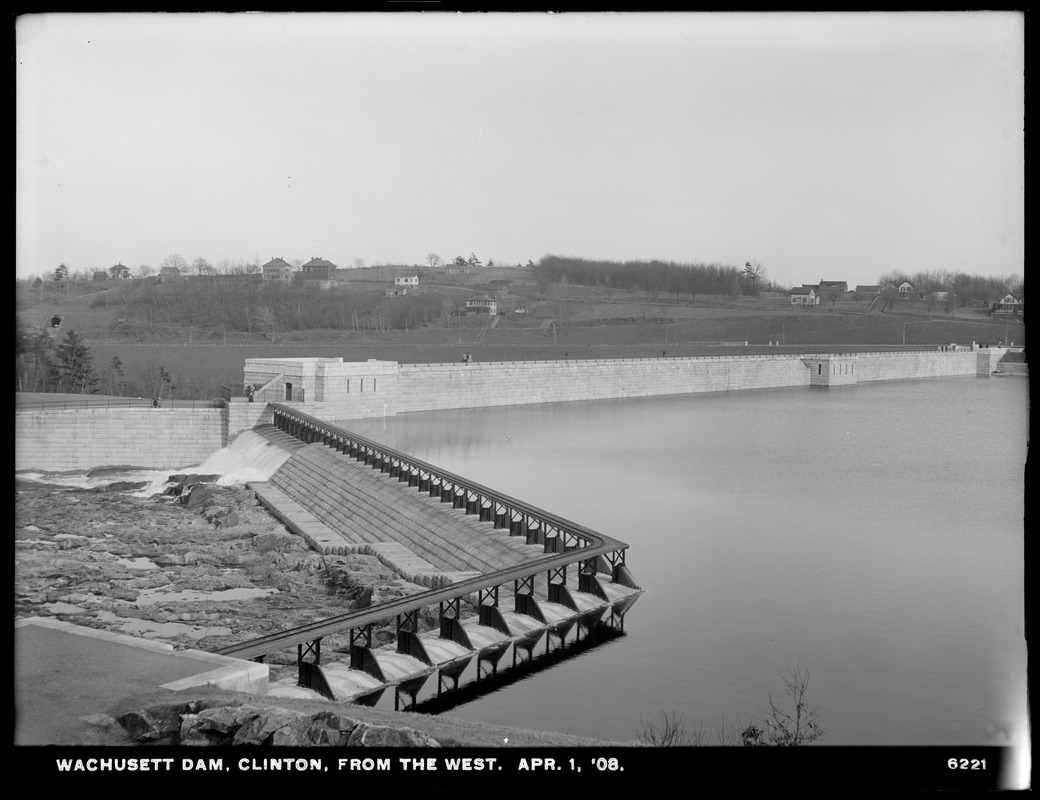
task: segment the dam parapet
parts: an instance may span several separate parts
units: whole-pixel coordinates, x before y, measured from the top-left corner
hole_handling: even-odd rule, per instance
[[[74,470],[114,464],[132,464],[140,467],[181,469],[201,462],[244,430],[273,422],[271,403],[279,403],[324,419],[363,419],[434,410],[800,387],[827,387],[876,381],[992,375],[1006,348],[972,346],[944,346],[935,350],[840,354],[778,354],[739,356],[528,361],[409,364],[380,360],[347,362],[340,358],[261,358],[244,360],[244,394],[226,397],[210,407],[113,407],[16,405],[16,470]]]

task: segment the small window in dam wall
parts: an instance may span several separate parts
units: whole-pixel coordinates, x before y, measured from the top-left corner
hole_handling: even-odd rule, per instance
[[[363,393],[364,389],[364,378],[360,379],[360,392]]]
[[[377,391],[377,379],[373,378],[372,387],[372,391],[375,392]]]
[[[822,364],[818,365],[818,374],[821,375],[822,375]]]
[[[285,387],[285,401],[292,401],[292,388],[293,390],[292,383],[286,382]]]
[[[350,379],[348,378],[346,382],[346,393],[350,393]]]

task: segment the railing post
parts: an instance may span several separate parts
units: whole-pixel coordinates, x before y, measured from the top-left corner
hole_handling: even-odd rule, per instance
[[[419,636],[418,623],[418,608],[396,616],[397,628],[397,651],[412,656],[427,664],[433,664]]]
[[[461,615],[460,604],[461,598],[457,597],[450,600],[446,604],[442,601],[439,606],[440,638],[455,641],[470,650],[474,649],[467,633],[460,620]]]
[[[492,587],[478,590],[478,620],[481,625],[491,627],[508,635],[513,635],[499,608],[499,585]]]

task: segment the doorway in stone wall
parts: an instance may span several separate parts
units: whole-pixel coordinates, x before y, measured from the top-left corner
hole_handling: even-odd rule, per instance
[[[292,395],[293,391],[293,387],[291,383],[287,382],[285,384],[285,401],[292,401],[293,397]]]

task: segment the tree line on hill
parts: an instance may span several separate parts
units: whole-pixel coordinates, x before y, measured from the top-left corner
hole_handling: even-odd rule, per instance
[[[340,287],[328,289],[280,283],[177,281],[163,284],[144,284],[132,286],[116,295],[99,295],[93,302],[94,308],[114,304],[121,308],[121,318],[112,331],[129,335],[142,334],[164,324],[261,334],[273,338],[279,331],[317,329],[342,330],[373,330],[408,329],[448,321],[455,312],[458,301],[435,292],[415,293],[387,299],[382,291]]]
[[[172,374],[163,367],[135,376],[128,376],[120,358],[116,355],[100,369],[95,363],[93,353],[82,337],[74,331],[67,331],[60,342],[55,342],[47,332],[42,330],[21,329],[16,336],[16,390],[31,393],[106,394],[116,396],[134,396],[161,399],[172,398],[175,390]]]
[[[693,300],[698,293],[732,297],[747,294],[752,295],[769,286],[764,269],[758,262],[750,261],[740,268],[715,262],[708,264],[653,260],[614,261],[547,255],[535,266],[535,277],[543,287],[555,283],[568,283],[593,287],[602,287],[647,292],[652,300],[662,293],[672,293],[676,298],[687,293]]]

